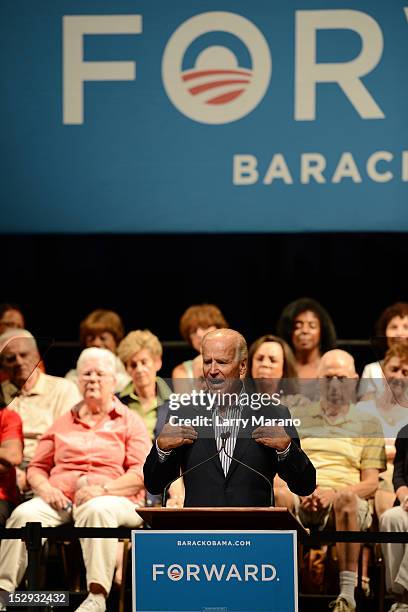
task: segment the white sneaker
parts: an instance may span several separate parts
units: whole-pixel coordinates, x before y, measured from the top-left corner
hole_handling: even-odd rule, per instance
[[[97,595],[90,592],[88,596],[76,610],[76,612],[106,612],[106,598],[101,594],[97,594]]]

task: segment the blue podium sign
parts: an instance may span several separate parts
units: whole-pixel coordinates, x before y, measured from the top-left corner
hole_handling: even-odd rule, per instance
[[[136,530],[132,532],[133,576],[133,612],[298,612],[297,562],[297,535],[295,531],[172,531]]]

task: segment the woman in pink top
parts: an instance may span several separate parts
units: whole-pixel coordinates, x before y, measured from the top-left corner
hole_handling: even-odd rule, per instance
[[[143,464],[152,444],[142,418],[130,411],[113,394],[115,386],[115,357],[109,350],[89,347],[82,352],[78,361],[79,385],[84,399],[69,412],[58,419],[42,437],[28,471],[28,480],[35,494],[33,499],[17,507],[7,522],[7,527],[21,527],[28,521],[40,521],[43,526],[56,526],[74,519],[75,526],[112,527],[123,525],[135,528],[142,522],[135,509],[144,501]],[[105,612],[106,599],[111,587],[116,559],[117,539],[83,539],[81,543],[86,570],[89,595],[77,610],[83,612]],[[3,540],[0,549],[0,589],[14,592],[23,577],[27,563],[25,545],[17,540]]]

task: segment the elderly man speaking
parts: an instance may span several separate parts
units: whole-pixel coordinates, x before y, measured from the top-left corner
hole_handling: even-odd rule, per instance
[[[82,352],[78,361],[79,385],[84,399],[54,423],[41,438],[28,470],[28,480],[36,497],[16,507],[7,523],[7,527],[21,527],[28,521],[40,521],[42,525],[53,527],[73,519],[77,527],[116,527],[120,525],[138,527],[142,520],[136,512],[138,505],[144,501],[142,466],[151,444],[147,430],[141,418],[133,413],[114,396],[116,360],[112,352],[99,348],[88,348]],[[104,612],[106,608],[105,599],[110,590],[116,561],[117,539],[81,539],[89,595],[78,609],[82,612]],[[3,540],[0,549],[0,590],[14,591],[22,579],[27,565],[27,557],[24,543],[17,540]],[[0,610],[6,609],[0,603]]]
[[[296,429],[290,425],[290,415],[286,407],[272,405],[269,396],[263,407],[252,401],[255,396],[250,394],[243,384],[247,360],[247,348],[245,340],[236,330],[221,329],[207,333],[202,342],[203,372],[207,387],[206,404],[183,406],[176,412],[170,409],[168,420],[152,448],[144,466],[145,486],[149,491],[156,494],[161,493],[169,482],[193,467],[198,466],[184,476],[186,507],[231,506],[269,506],[271,502],[271,484],[276,473],[287,482],[290,489],[301,495],[311,494],[315,487],[315,469],[301,449]],[[286,428],[280,425],[268,426],[269,419],[288,421]],[[213,460],[204,462],[214,454]]]

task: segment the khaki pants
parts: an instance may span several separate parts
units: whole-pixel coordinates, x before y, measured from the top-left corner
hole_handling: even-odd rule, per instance
[[[13,512],[7,522],[6,527],[11,528],[16,528],[24,526],[26,522],[35,521],[41,522],[43,527],[53,527],[74,520],[76,527],[112,527],[125,526],[136,528],[140,526],[142,519],[136,512],[137,506],[127,498],[116,496],[100,496],[92,499],[80,506],[73,509],[73,513],[55,510],[40,497],[36,497],[18,506]],[[117,546],[118,539],[89,538],[80,540],[85,564],[88,589],[90,583],[98,583],[109,593],[111,586],[115,567]],[[3,540],[0,545],[0,588],[10,592],[14,591],[20,583],[24,575],[27,565],[27,556],[25,544],[19,540]]]
[[[381,544],[385,560],[386,578],[386,583],[387,591],[397,594],[402,594],[404,590],[408,591],[408,544],[390,543]],[[398,505],[386,511],[380,518],[380,531],[385,532],[408,532],[408,512],[404,510]]]

